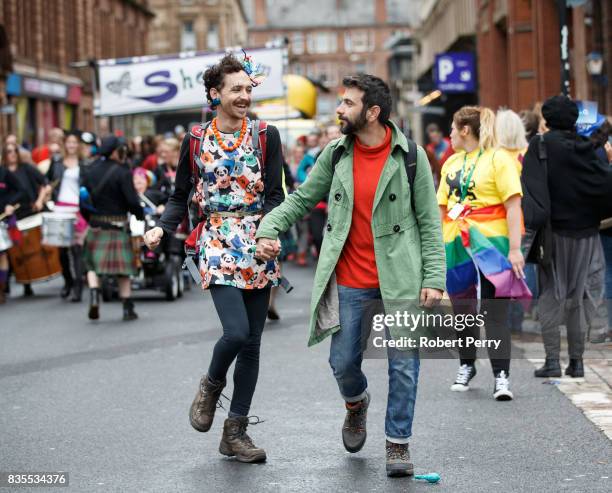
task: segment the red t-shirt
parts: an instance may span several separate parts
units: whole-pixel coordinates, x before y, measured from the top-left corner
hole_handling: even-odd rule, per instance
[[[358,139],[355,139],[353,162],[354,200],[351,228],[335,270],[338,284],[354,288],[379,288],[379,282],[374,249],[374,240],[371,225],[372,212],[375,194],[381,173],[389,155],[391,147],[391,129],[387,127],[384,142],[376,147],[367,147],[361,144]]]

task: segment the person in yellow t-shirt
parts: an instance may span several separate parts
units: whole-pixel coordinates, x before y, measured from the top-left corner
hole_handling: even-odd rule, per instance
[[[496,149],[494,129],[495,115],[489,108],[465,107],[454,114],[451,135],[452,146],[457,152],[447,160],[443,168],[437,196],[443,222],[443,232],[447,255],[447,288],[456,314],[461,313],[475,315],[477,311],[476,299],[480,299],[488,339],[500,341],[499,351],[489,351],[495,380],[493,397],[497,400],[511,400],[513,395],[509,387],[510,339],[507,298],[530,295],[523,279],[524,260],[520,249],[521,237],[521,200],[522,190],[517,160],[510,153]],[[479,339],[478,328],[457,331],[457,338],[463,341],[460,351],[460,367],[451,391],[464,391],[469,389],[469,382],[475,375],[476,347],[468,347],[467,340],[470,336]]]

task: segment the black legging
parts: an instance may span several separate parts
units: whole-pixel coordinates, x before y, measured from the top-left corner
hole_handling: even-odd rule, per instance
[[[59,250],[62,273],[65,284],[71,287],[74,285],[80,285],[82,282],[83,271],[82,246],[78,245],[73,245],[70,247],[60,247]]]
[[[232,363],[236,358],[236,363],[233,376],[234,384],[234,389],[230,407],[230,415],[235,416],[244,416],[248,414],[258,378],[261,335],[266,321],[270,292],[270,288],[243,290],[230,286],[214,285],[210,287],[210,292],[223,328],[223,335],[215,345],[212,358],[208,372],[209,377],[216,382],[224,379]]]
[[[509,299],[495,298],[495,286],[480,273],[481,291],[481,302],[480,313],[485,314],[485,330],[487,339],[501,340],[501,344],[497,350],[489,348],[488,351],[494,375],[503,370],[509,376],[511,343],[510,329],[508,323],[508,317]],[[459,348],[460,364],[475,364],[477,349],[472,346],[465,349],[465,341],[468,336],[480,339],[479,329],[467,328],[461,331],[456,331],[457,338],[464,340],[464,348]],[[462,313],[476,315],[475,308],[459,303],[454,308],[455,314]]]
[[[327,214],[325,209],[313,209],[310,214],[309,219],[309,225],[310,231],[312,238],[313,243],[316,249],[318,257],[320,254],[322,244],[325,225],[327,218]]]

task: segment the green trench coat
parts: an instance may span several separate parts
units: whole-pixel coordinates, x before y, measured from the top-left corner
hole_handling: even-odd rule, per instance
[[[383,304],[398,300],[419,300],[421,288],[445,289],[446,264],[439,212],[430,166],[425,151],[418,146],[417,168],[414,189],[416,214],[411,210],[410,189],[404,165],[403,153],[408,151],[407,139],[395,124],[391,123],[392,135],[391,152],[381,174],[374,198],[372,221],[375,255]],[[319,202],[329,196],[327,225],[312,289],[309,346],[314,345],[340,329],[335,268],[350,230],[354,197],[353,182],[353,140],[346,136],[329,144],[321,154],[306,181],[280,205],[264,217],[257,231],[257,238],[276,238],[307,213]],[[342,146],[344,151],[332,175],[332,154],[336,146]],[[394,338],[409,334],[401,329],[392,327],[391,334]]]

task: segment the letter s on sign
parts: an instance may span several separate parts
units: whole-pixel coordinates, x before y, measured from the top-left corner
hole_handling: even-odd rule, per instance
[[[170,78],[170,72],[166,70],[150,73],[145,79],[145,83],[147,86],[164,88],[167,90],[163,93],[155,96],[136,96],[136,98],[145,100],[155,104],[161,104],[173,98],[177,94],[178,90],[177,86],[173,83],[167,80],[155,80],[156,78],[161,77],[168,79]]]

